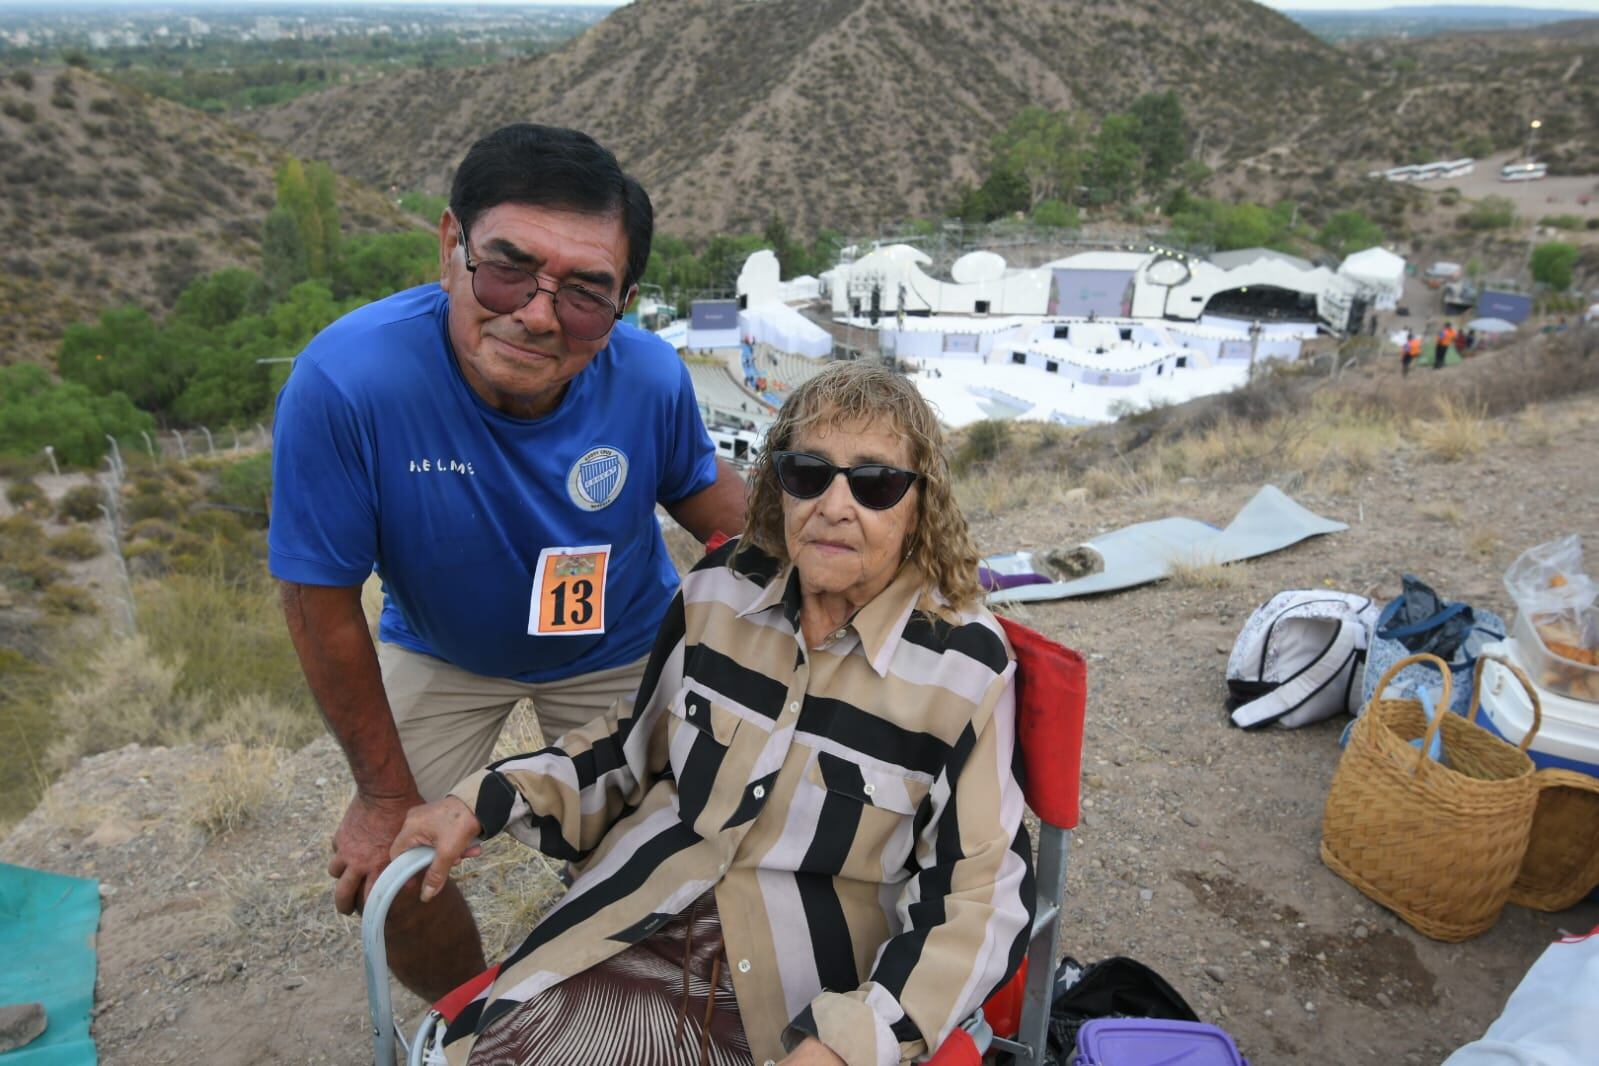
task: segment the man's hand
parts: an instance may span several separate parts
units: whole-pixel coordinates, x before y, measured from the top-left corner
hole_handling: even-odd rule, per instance
[[[449,872],[463,857],[476,857],[482,850],[476,839],[482,831],[482,826],[470,808],[461,800],[451,795],[436,802],[412,808],[405,818],[403,826],[393,840],[389,855],[395,858],[412,847],[427,845],[435,848],[437,855],[423,877],[420,898],[424,904],[442,890],[448,881]]]
[[[815,1037],[808,1037],[781,1061],[777,1066],[846,1066],[846,1061]]]
[[[358,792],[348,807],[332,842],[333,856],[328,868],[329,875],[337,879],[334,891],[334,900],[337,911],[342,914],[352,913],[363,903],[373,884],[390,860],[390,847],[405,821],[407,811],[421,800],[419,795],[393,800],[374,800]]]

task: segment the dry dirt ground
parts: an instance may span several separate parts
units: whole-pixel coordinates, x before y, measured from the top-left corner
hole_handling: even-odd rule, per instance
[[[1568,532],[1599,531],[1599,404],[1585,396],[1501,422],[1504,439],[1476,460],[1446,464],[1408,446],[1384,457],[1349,495],[1327,496],[1285,483],[1310,508],[1348,522],[1350,529],[1231,569],[1217,587],[1177,581],[1088,600],[1031,607],[1023,620],[1086,653],[1091,671],[1083,823],[1075,836],[1062,950],[1086,961],[1123,953],[1150,963],[1186,996],[1202,1017],[1227,1027],[1253,1063],[1435,1063],[1486,1027],[1525,970],[1553,937],[1599,924],[1599,903],[1552,915],[1510,907],[1490,933],[1456,946],[1428,941],[1331,874],[1317,859],[1321,805],[1337,760],[1339,720],[1296,731],[1239,732],[1228,724],[1223,706],[1225,654],[1252,607],[1282,588],[1327,586],[1391,597],[1408,569],[1447,593],[1509,613],[1499,575],[1522,548]],[[273,786],[242,829],[208,838],[185,814],[226,782],[223,751],[126,749],[86,760],[0,846],[0,859],[101,879],[104,897],[95,1034],[107,1064],[369,1062],[356,928],[330,911],[324,854],[347,788],[340,756],[326,739],[296,753],[255,758],[251,775]],[[1180,513],[1224,524],[1258,486],[1194,481],[1152,494],[1068,505],[1052,501],[974,520],[985,551],[1070,545],[1122,524]],[[475,907],[514,881],[536,898],[520,915],[498,912],[489,940],[503,943],[551,891],[548,868],[509,843],[467,875]],[[1390,365],[1358,372],[1394,376]]]

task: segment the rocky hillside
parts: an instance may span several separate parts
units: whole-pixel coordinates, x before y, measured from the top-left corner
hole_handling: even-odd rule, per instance
[[[1485,138],[1496,149],[1523,149],[1531,120],[1542,122],[1533,146],[1538,157],[1550,163],[1553,173],[1588,174],[1599,172],[1599,18],[1554,24],[1529,30],[1456,33],[1413,39],[1360,41],[1348,45],[1349,52],[1384,87],[1372,97],[1369,117],[1361,123],[1341,123],[1357,156],[1375,158],[1388,151],[1397,160],[1419,162],[1468,152],[1472,139]]]
[[[274,173],[284,149],[208,116],[122,87],[86,71],[70,68],[19,70],[0,80],[0,224],[9,236],[0,282],[0,363],[42,358],[54,348],[63,326],[122,301],[163,309],[195,274],[230,265],[257,265],[261,222],[274,201]],[[346,227],[364,230],[412,225],[380,195],[346,182],[340,193]]]
[[[1126,106],[1142,93],[1174,88],[1203,135],[1203,152],[1218,159],[1255,154],[1271,146],[1304,112],[1335,113],[1357,106],[1363,91],[1353,63],[1276,12],[1245,0],[992,0],[978,5],[947,0],[638,0],[554,54],[486,69],[416,72],[310,97],[245,120],[262,135],[365,181],[444,191],[454,165],[475,136],[509,121],[531,119],[584,127],[612,147],[653,192],[664,227],[679,233],[758,228],[775,212],[799,230],[859,226],[937,210],[984,164],[989,138],[1028,103],[1077,109],[1093,116]]]
[[[1564,167],[1599,166],[1598,34],[1587,22],[1514,33],[1459,34],[1411,42],[1362,42],[1341,50],[1318,40],[1275,11],[1245,0],[994,0],[977,6],[945,0],[637,0],[553,55],[471,70],[415,72],[320,94],[244,119],[261,134],[367,182],[443,192],[458,158],[475,136],[505,122],[529,119],[581,126],[611,145],[653,192],[664,228],[681,234],[757,229],[774,213],[802,232],[825,226],[848,229],[937,211],[983,166],[990,137],[1028,103],[1076,109],[1092,119],[1151,91],[1176,90],[1194,127],[1196,152],[1220,173],[1222,190],[1249,187],[1253,196],[1317,196],[1398,159],[1433,158],[1514,146],[1532,114],[1544,114],[1548,155]]]

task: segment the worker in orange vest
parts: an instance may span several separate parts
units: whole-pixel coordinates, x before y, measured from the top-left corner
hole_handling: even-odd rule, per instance
[[[1415,335],[1414,331],[1407,331],[1406,338],[1402,345],[1402,375],[1408,375],[1409,368],[1412,362],[1420,356],[1422,347],[1421,339]]]
[[[1440,369],[1444,366],[1447,353],[1455,338],[1455,332],[1451,323],[1446,322],[1438,334],[1436,340],[1434,352],[1434,369]]]

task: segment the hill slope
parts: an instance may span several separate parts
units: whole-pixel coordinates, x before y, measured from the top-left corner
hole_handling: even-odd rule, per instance
[[[990,138],[1022,105],[1037,103],[1098,114],[1127,106],[1141,93],[1174,88],[1203,134],[1206,154],[1225,157],[1261,152],[1307,108],[1329,114],[1358,104],[1361,89],[1350,60],[1277,13],[1245,0],[995,0],[975,5],[956,0],[638,0],[555,54],[484,69],[406,74],[310,97],[245,119],[257,132],[369,182],[443,191],[456,162],[474,138],[505,122],[528,119],[580,126],[611,146],[652,191],[664,227],[679,232],[758,228],[774,212],[799,229],[860,226],[937,209],[982,166]]]
[[[1204,161],[1248,186],[1250,197],[1354,202],[1333,185],[1402,159],[1459,156],[1469,147],[1512,148],[1534,113],[1545,116],[1545,146],[1559,170],[1599,169],[1599,34],[1589,22],[1511,33],[1456,34],[1414,42],[1377,41],[1334,49],[1277,12],[1246,0],[994,0],[978,5],[940,0],[637,0],[553,55],[471,70],[410,73],[310,97],[243,119],[261,134],[367,182],[440,192],[472,138],[506,122],[529,119],[580,126],[613,147],[653,193],[663,228],[680,234],[757,229],[775,213],[801,232],[828,226],[847,230],[938,211],[984,166],[990,137],[1027,103],[1076,109],[1091,118],[1125,107],[1144,92],[1174,89],[1184,103]]]
[[[0,221],[10,239],[0,274],[0,363],[43,358],[55,347],[62,326],[119,303],[133,302],[154,310],[167,306],[193,275],[230,265],[257,265],[261,222],[274,202],[274,174],[283,150],[217,119],[122,87],[81,69],[59,68],[16,73],[0,83]],[[376,193],[345,183],[339,192],[345,227],[364,230],[415,225]]]

